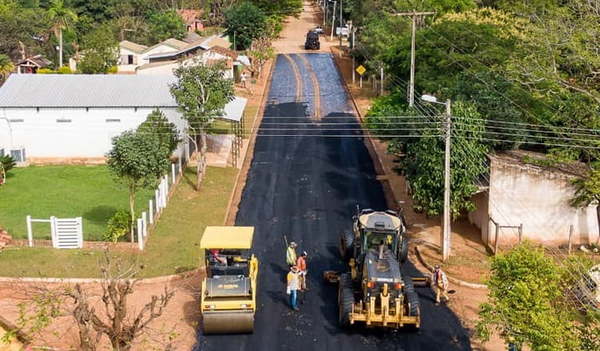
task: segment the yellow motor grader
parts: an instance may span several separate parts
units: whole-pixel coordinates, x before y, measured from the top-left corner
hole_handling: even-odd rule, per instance
[[[341,273],[329,271],[325,272],[325,279],[338,284],[339,323],[345,327],[359,323],[372,327],[393,328],[409,327],[414,330],[419,329],[421,321],[419,299],[414,286],[427,286],[427,278],[414,278],[402,276],[399,264],[406,259],[408,242],[405,236],[405,225],[401,215],[393,211],[375,211],[367,209],[358,210],[354,218],[353,233],[341,236],[340,253],[347,263],[349,272]]]
[[[256,310],[257,284],[259,261],[250,251],[252,244],[254,227],[218,226],[209,226],[205,230],[200,242],[200,248],[205,250],[206,277],[202,281],[200,306],[203,322],[203,330],[205,334],[239,333],[248,333],[254,330],[254,318]]]

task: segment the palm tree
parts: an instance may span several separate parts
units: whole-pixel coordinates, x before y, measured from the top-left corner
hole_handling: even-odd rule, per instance
[[[4,81],[8,75],[8,74],[14,70],[14,65],[8,56],[3,54],[0,54],[0,82]]]
[[[63,63],[63,30],[68,28],[74,24],[77,20],[77,16],[75,12],[71,9],[65,6],[63,0],[52,0],[51,5],[48,10],[48,16],[53,24],[52,28],[55,34],[59,40],[59,67],[62,67]]]

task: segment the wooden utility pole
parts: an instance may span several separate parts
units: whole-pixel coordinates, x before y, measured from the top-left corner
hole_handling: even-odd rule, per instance
[[[335,31],[335,13],[337,1],[334,1],[333,9],[332,14],[331,34],[330,40],[332,41],[333,40],[333,36]]]
[[[410,73],[409,96],[409,106],[412,107],[414,106],[414,93],[415,71],[415,58],[416,36],[416,32],[417,16],[423,16],[434,15],[436,12],[417,12],[414,10],[411,12],[394,13],[395,16],[412,16],[412,25],[411,48],[411,68]]]

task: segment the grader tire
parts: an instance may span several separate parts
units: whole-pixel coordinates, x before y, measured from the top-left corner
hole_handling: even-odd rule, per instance
[[[347,233],[342,233],[340,236],[340,244],[339,249],[342,260],[346,261],[351,257],[352,253],[352,249],[354,238],[353,234],[351,233],[345,232]]]
[[[420,316],[420,301],[418,295],[415,290],[413,284],[412,279],[405,280],[405,286],[404,290],[405,294],[405,298],[408,304],[408,315],[413,317]],[[415,325],[408,325],[406,329],[409,331],[417,332],[419,328]]]
[[[350,314],[352,310],[352,306],[354,303],[354,297],[352,289],[352,282],[351,277],[349,273],[342,273],[340,277],[338,289],[338,298],[339,318],[339,322],[341,326],[346,328],[350,326]]]

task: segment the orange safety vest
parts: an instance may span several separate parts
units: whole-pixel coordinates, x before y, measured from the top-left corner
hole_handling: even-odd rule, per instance
[[[301,256],[297,258],[296,266],[298,269],[298,270],[303,272],[306,271],[306,262],[303,256]]]

